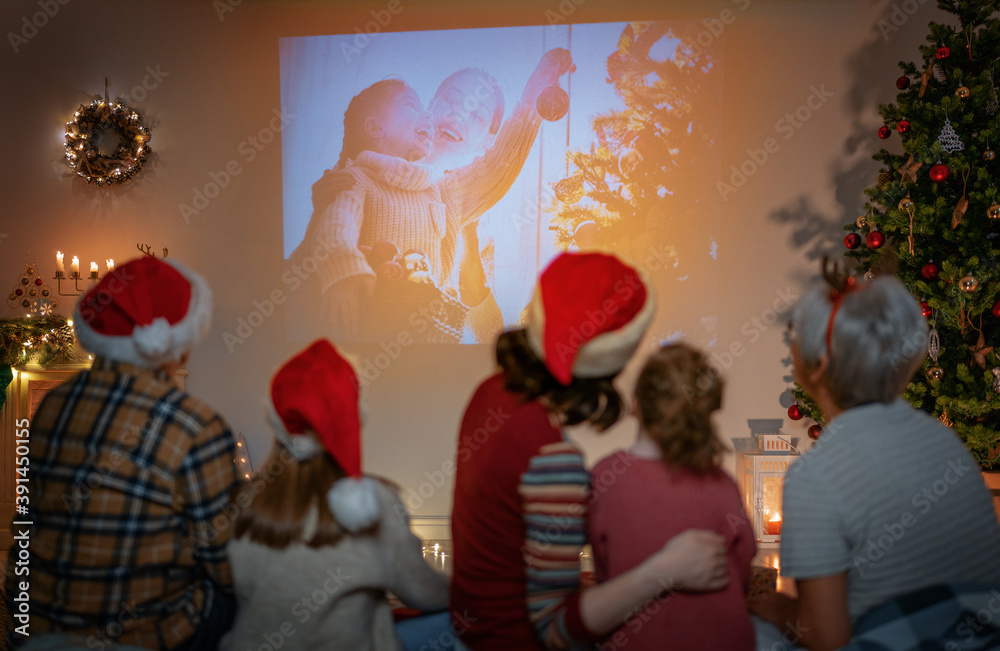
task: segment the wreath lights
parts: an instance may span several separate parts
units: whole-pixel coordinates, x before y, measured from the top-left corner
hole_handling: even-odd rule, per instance
[[[92,101],[89,105],[81,105],[75,113],[72,121],[66,123],[65,142],[65,157],[72,169],[89,183],[101,186],[125,182],[138,173],[151,150],[148,144],[150,137],[149,129],[142,123],[139,113],[121,101],[108,101],[106,84],[105,99]],[[108,155],[102,153],[98,145],[103,134],[115,135],[120,139],[112,154]]]

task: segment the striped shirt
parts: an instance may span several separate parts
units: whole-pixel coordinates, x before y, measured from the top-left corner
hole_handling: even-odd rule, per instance
[[[784,521],[781,546],[781,573],[801,580],[846,573],[849,615],[853,622],[873,607],[893,598],[931,585],[967,581],[1000,583],[1000,529],[989,493],[973,458],[955,434],[933,418],[900,400],[890,403],[874,403],[847,410],[832,419],[817,443],[788,469],[783,492]]]
[[[545,409],[538,401],[524,402],[504,389],[502,375],[495,375],[482,383],[467,407],[459,435],[452,529],[454,548],[454,572],[451,585],[452,622],[466,645],[479,651],[565,649],[597,637],[585,627],[580,614],[580,550],[585,543],[589,477],[580,454],[551,422]]]
[[[199,625],[202,607],[216,589],[231,594],[231,577],[225,549],[229,534],[224,511],[236,482],[235,440],[223,419],[204,404],[175,387],[165,373],[97,357],[92,366],[50,392],[40,404],[30,428],[30,527],[26,527],[30,546],[30,634],[63,631],[86,637],[95,648],[107,647],[111,641],[157,649],[174,649],[193,636]],[[6,590],[9,600],[18,581],[13,553],[8,561]]]

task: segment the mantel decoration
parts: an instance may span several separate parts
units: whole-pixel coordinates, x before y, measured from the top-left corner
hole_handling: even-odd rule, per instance
[[[0,408],[5,403],[6,389],[13,378],[11,366],[20,366],[33,361],[44,367],[54,363],[72,361],[75,336],[71,323],[62,316],[31,316],[22,318],[0,319]]]
[[[110,101],[108,97],[108,79],[106,79],[104,100],[98,99],[78,108],[71,121],[66,123],[65,142],[65,156],[69,165],[77,174],[88,182],[99,186],[122,183],[130,179],[139,172],[151,150],[148,145],[151,136],[148,128],[143,124],[139,113],[121,101]],[[101,135],[112,134],[120,139],[112,154],[103,154],[100,148]]]

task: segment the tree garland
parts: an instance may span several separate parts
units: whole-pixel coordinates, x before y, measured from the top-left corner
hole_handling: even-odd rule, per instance
[[[74,338],[73,330],[66,318],[59,316],[40,316],[22,318],[0,319],[0,365],[20,366],[34,360],[43,366],[60,361],[71,361]]]
[[[150,138],[149,129],[142,123],[140,115],[134,109],[119,101],[109,102],[106,89],[105,100],[94,100],[88,105],[81,105],[74,115],[74,119],[66,124],[65,143],[66,158],[71,168],[88,182],[100,186],[125,182],[138,173],[151,150],[148,145]],[[101,135],[114,134],[120,139],[112,155],[103,155],[98,147]]]

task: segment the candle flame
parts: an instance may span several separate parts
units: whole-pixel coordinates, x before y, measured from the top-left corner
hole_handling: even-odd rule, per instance
[[[772,522],[778,522],[782,521],[782,519],[781,514],[776,512],[770,519],[769,521]]]

